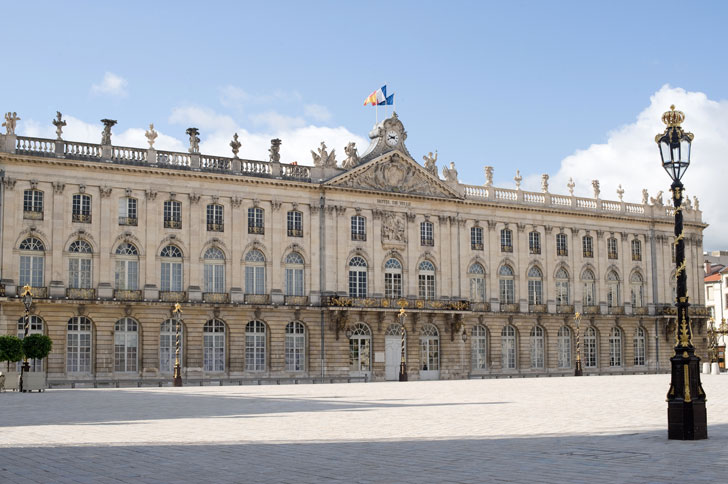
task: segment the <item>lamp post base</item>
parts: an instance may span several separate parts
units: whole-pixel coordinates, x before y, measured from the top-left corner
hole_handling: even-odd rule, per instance
[[[671,358],[672,369],[671,384],[667,397],[668,407],[668,440],[698,440],[707,439],[707,418],[705,402],[706,398],[700,382],[699,369],[700,358],[686,351],[687,355],[676,355]]]
[[[174,375],[173,386],[176,387],[183,387],[181,373],[181,369],[180,365],[176,365],[174,369]]]
[[[401,362],[400,369],[399,377],[399,381],[402,382],[408,381],[408,378],[406,364],[405,362]]]
[[[576,362],[574,376],[583,376],[583,374],[582,365],[580,360],[577,360]]]

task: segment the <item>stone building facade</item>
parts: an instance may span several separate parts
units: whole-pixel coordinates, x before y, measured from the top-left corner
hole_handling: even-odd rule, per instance
[[[573,374],[576,355],[575,313],[580,313],[581,357],[586,374],[667,371],[674,341],[673,291],[674,281],[672,210],[658,198],[638,204],[601,200],[597,181],[593,198],[550,193],[546,176],[540,193],[493,187],[491,167],[486,167],[486,183],[480,186],[460,184],[453,163],[439,176],[431,153],[420,166],[405,147],[406,131],[396,115],[376,125],[370,134],[371,144],[360,156],[351,143],[341,164],[322,142],[312,166],[279,163],[280,140],[272,140],[269,161],[239,159],[237,135],[231,158],[199,154],[197,130],[191,129],[189,154],[154,150],[155,131],[149,131],[150,149],[113,146],[109,119],[99,145],[64,141],[59,113],[57,140],[22,137],[10,130],[0,137],[2,292],[0,303],[0,332],[17,333],[24,309],[18,297],[23,284],[33,286],[32,330],[46,333],[55,341],[52,354],[38,370],[47,371],[49,381],[161,379],[170,377],[174,358],[173,303],[182,303],[182,364],[185,376],[206,379],[364,376],[376,380],[398,378],[401,339],[400,308],[404,307],[406,360],[410,379]],[[705,354],[701,212],[694,206],[685,212],[686,247],[695,341],[700,355]]]

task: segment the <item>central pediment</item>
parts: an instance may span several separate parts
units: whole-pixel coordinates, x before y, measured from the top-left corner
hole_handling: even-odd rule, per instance
[[[439,197],[444,198],[462,198],[457,191],[426,170],[414,161],[400,152],[395,150],[363,164],[326,182],[326,185],[369,190],[383,192],[408,194]]]

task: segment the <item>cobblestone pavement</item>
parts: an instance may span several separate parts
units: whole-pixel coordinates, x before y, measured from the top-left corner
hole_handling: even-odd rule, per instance
[[[0,483],[236,482],[467,483],[495,482],[604,483],[728,482],[728,376],[701,375],[708,398],[709,440],[694,442],[667,441],[665,396],[670,375],[633,376],[313,385],[51,390],[41,394],[0,393]]]

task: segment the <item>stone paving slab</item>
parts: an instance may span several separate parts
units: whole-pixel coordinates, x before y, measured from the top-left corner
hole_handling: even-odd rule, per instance
[[[349,482],[353,483],[496,482],[610,482],[726,482],[728,470],[728,376],[701,375],[708,398],[709,441],[679,442],[666,440],[666,403],[669,375],[620,376],[317,385],[202,387],[133,389],[52,390],[41,394],[0,393],[0,483],[213,482]]]

